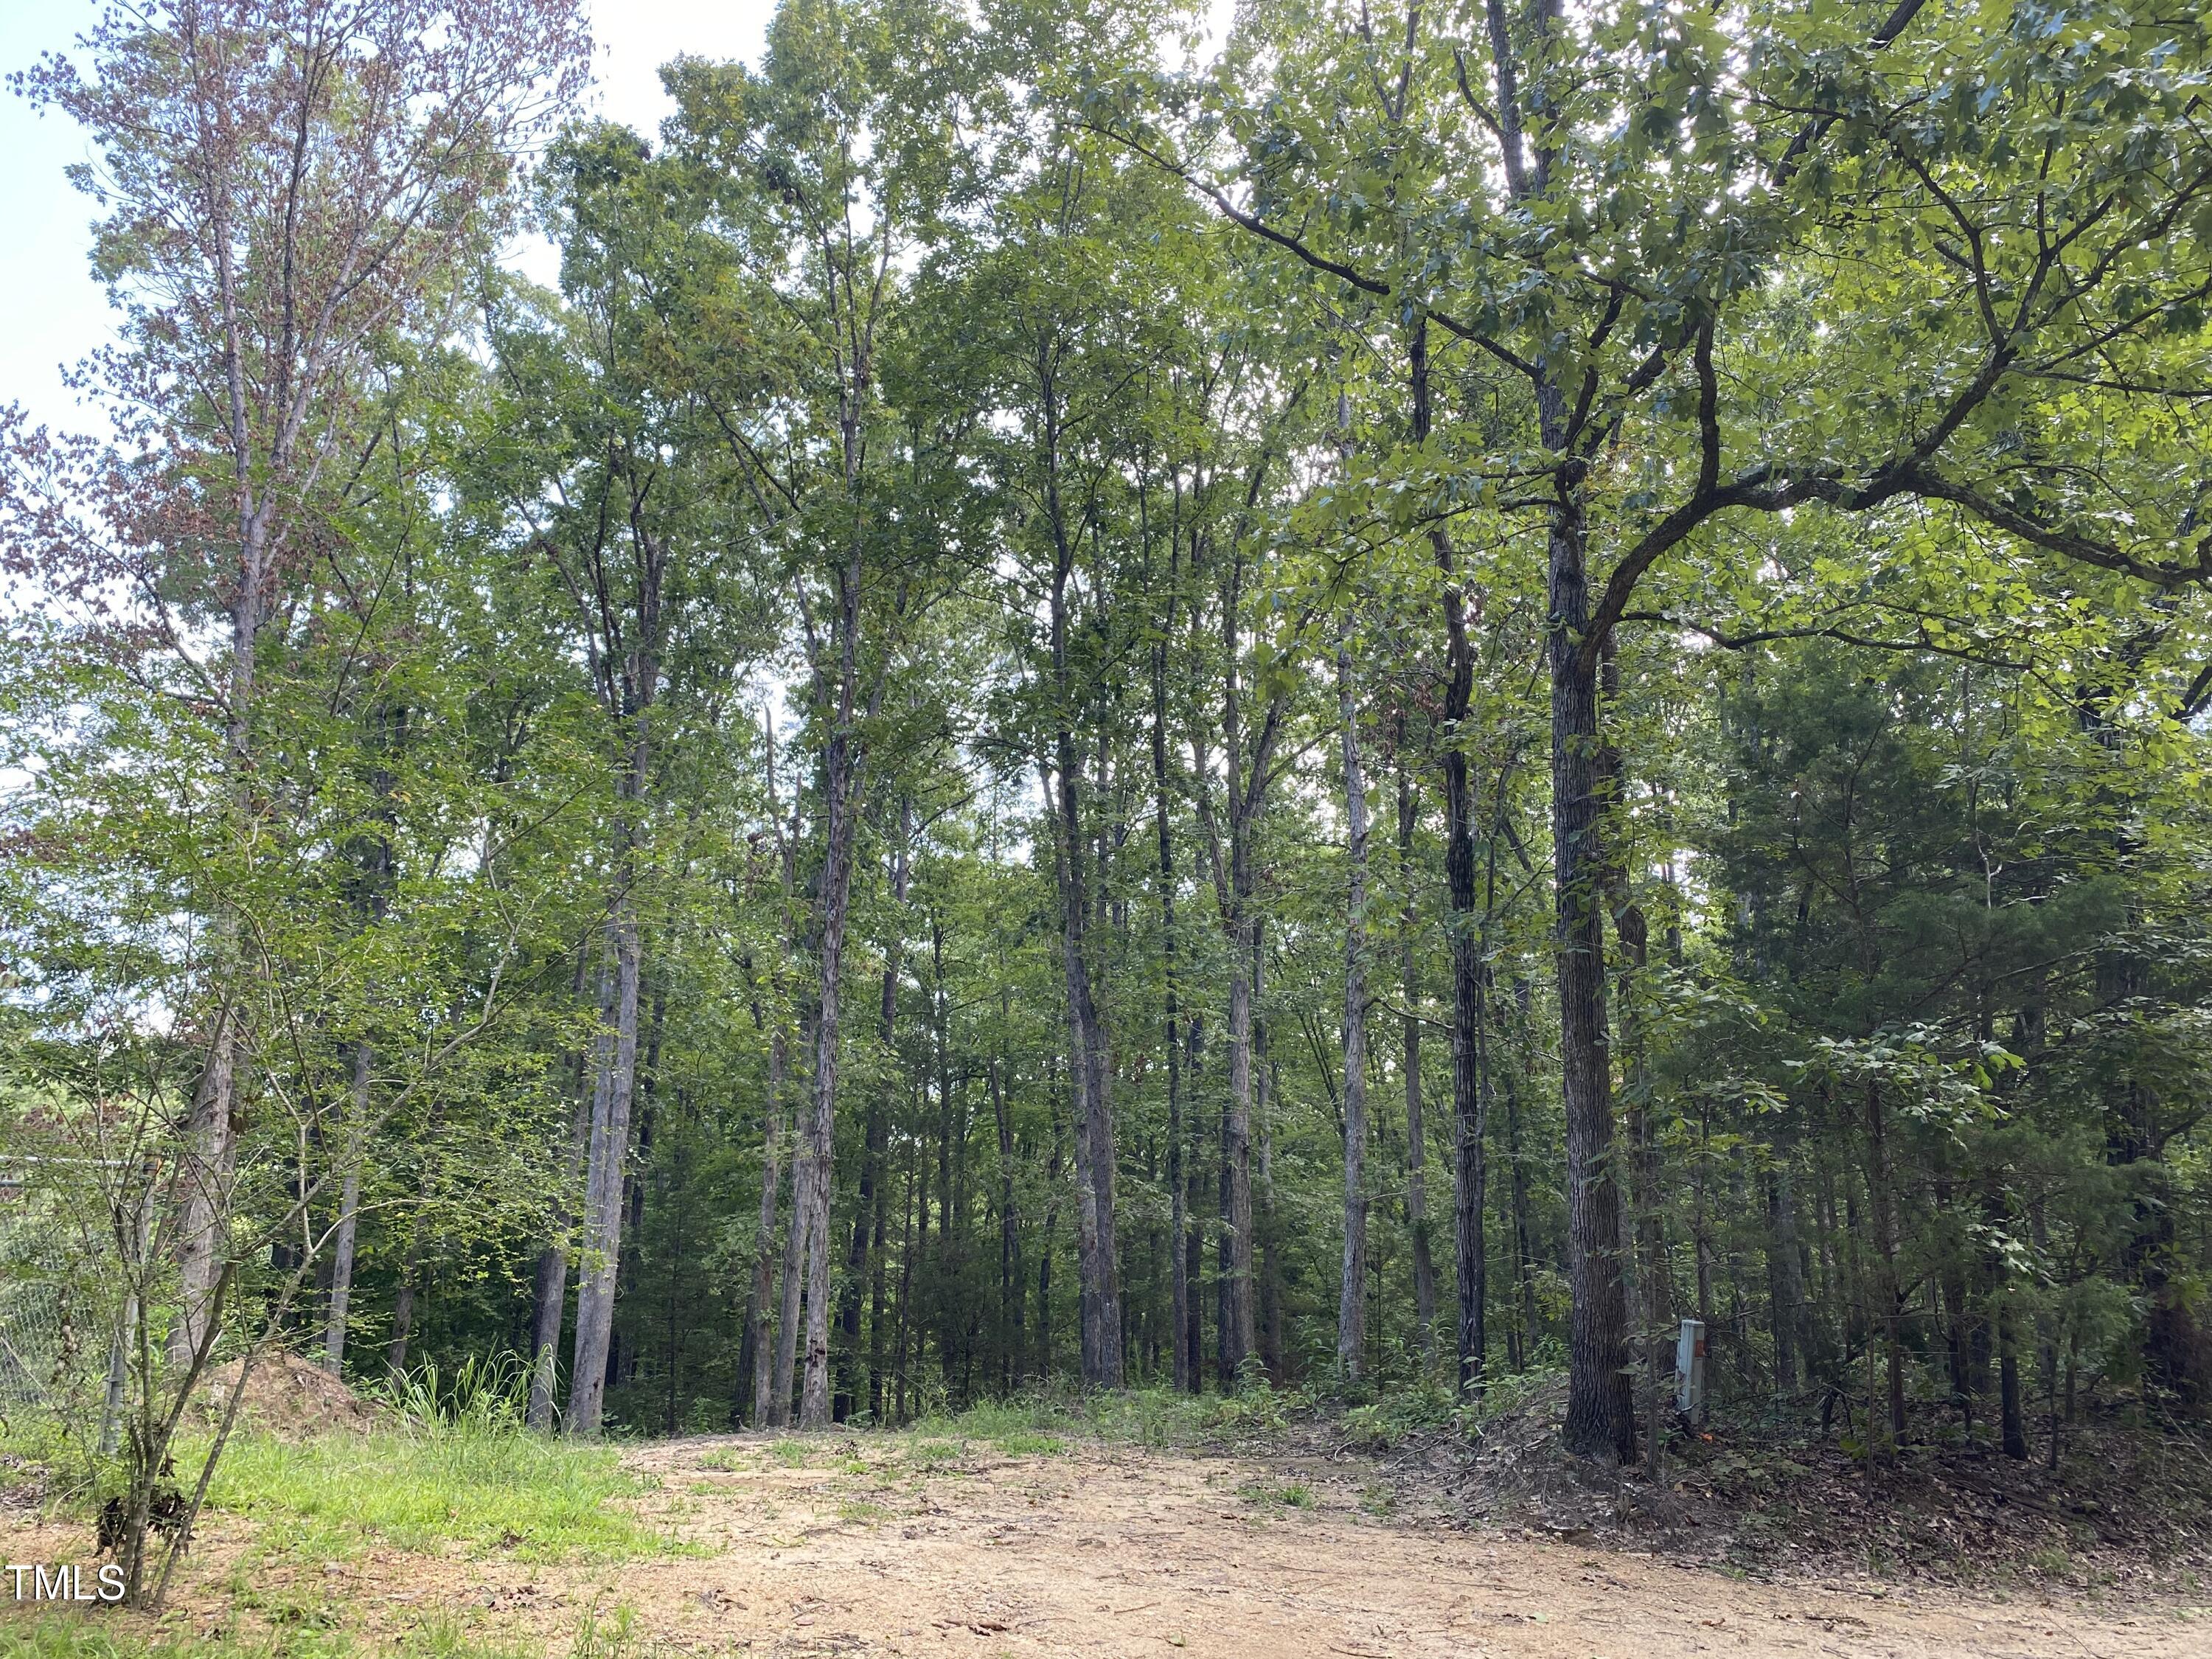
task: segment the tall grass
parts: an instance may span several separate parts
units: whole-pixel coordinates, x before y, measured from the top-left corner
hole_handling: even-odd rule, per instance
[[[1243,1425],[1224,1419],[1224,1410],[1232,1419],[1255,1409],[1240,1396],[1200,1398],[1157,1387],[1085,1395],[1048,1385],[1005,1398],[980,1401],[961,1412],[933,1413],[908,1425],[908,1432],[925,1439],[982,1440],[1012,1454],[1059,1449],[1054,1437],[1065,1436],[1158,1449],[1202,1443],[1218,1438],[1222,1429]]]
[[[512,1436],[526,1433],[526,1415],[532,1376],[531,1366],[521,1356],[511,1353],[467,1357],[450,1376],[442,1375],[432,1360],[388,1380],[369,1392],[407,1431],[432,1437]]]

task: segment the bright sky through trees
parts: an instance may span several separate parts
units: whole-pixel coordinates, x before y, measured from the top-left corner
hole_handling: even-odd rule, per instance
[[[0,176],[0,211],[11,231],[0,243],[0,290],[11,321],[0,333],[0,400],[21,402],[40,420],[58,426],[75,423],[74,403],[60,372],[110,338],[107,301],[85,268],[92,204],[67,180],[63,169],[88,157],[83,136],[57,113],[40,114],[12,92],[0,100],[0,152],[9,159]],[[750,60],[758,55],[773,5],[764,0],[598,0],[589,8],[597,53],[597,107],[608,117],[651,134],[672,108],[659,85],[659,66],[681,52]],[[94,0],[0,6],[0,74],[15,74],[49,51],[68,51],[96,15]],[[534,242],[517,247],[518,260],[535,276],[552,277],[551,248]]]

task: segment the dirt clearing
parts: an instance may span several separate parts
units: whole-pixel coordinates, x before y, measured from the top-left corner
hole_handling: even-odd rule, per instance
[[[644,1624],[669,1641],[698,1646],[748,1638],[770,1653],[1144,1654],[1277,1659],[1335,1653],[1404,1659],[1487,1655],[1547,1659],[1753,1652],[1868,1655],[2203,1656],[2212,1652],[2212,1626],[2171,1609],[2117,1613],[2081,1601],[2009,1603],[1857,1583],[1782,1589],[1636,1556],[1375,1516],[1364,1510],[1357,1468],[1339,1483],[1285,1479],[1273,1462],[1069,1447],[1060,1455],[1012,1457],[919,1442],[905,1458],[872,1456],[870,1442],[827,1443],[807,1456],[750,1440],[667,1443],[638,1454],[684,1513],[678,1525],[714,1555],[638,1571],[625,1582]]]
[[[637,1636],[675,1650],[781,1655],[1192,1655],[1197,1659],[1305,1659],[1332,1653],[1380,1659],[1583,1659],[1730,1653],[2133,1658],[2212,1655],[2212,1609],[2100,1606],[2082,1597],[2001,1600],[1862,1582],[1788,1586],[1752,1583],[1657,1559],[1375,1516],[1364,1510],[1358,1465],[1338,1481],[1291,1477],[1274,1462],[1097,1448],[1072,1441],[1057,1451],[1008,1455],[979,1443],[842,1436],[779,1442],[750,1436],[666,1443],[640,1449],[630,1461],[660,1483],[647,1505],[703,1554],[589,1574],[558,1569],[487,1572],[473,1600],[505,1633],[565,1634],[595,1602],[602,1620],[624,1604]]]
[[[1760,1583],[1656,1557],[1373,1512],[1388,1503],[1356,1460],[1334,1474],[1271,1460],[1127,1449],[1031,1436],[1015,1454],[979,1441],[838,1435],[812,1437],[716,1437],[641,1446],[626,1460],[653,1484],[634,1504],[690,1552],[623,1565],[536,1565],[496,1552],[483,1559],[430,1558],[380,1547],[342,1561],[243,1560],[252,1528],[226,1518],[192,1559],[181,1604],[196,1634],[249,1633],[258,1619],[225,1593],[250,1577],[255,1604],[294,1619],[317,1604],[372,1645],[415,1649],[425,1627],[504,1651],[799,1656],[955,1655],[971,1659],[1084,1654],[1205,1659],[1664,1659],[1693,1654],[2029,1656],[2042,1659],[2203,1659],[2212,1651],[2212,1610],[2172,1600],[2020,1593],[2009,1598],[1863,1580]]]

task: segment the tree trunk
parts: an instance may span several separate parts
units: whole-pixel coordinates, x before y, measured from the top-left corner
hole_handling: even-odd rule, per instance
[[[1536,1344],[1539,1319],[1534,1285],[1530,1198],[1520,1116],[1520,1081],[1528,1077],[1533,1066],[1527,1032],[1534,986],[1524,977],[1516,981],[1514,991],[1516,1064],[1507,1069],[1504,1091],[1510,1182],[1516,1285],[1524,1364]]]
[[[608,929],[614,984],[613,1029],[596,1042],[595,1073],[586,1164],[582,1254],[567,1427],[571,1437],[592,1437],[600,1431],[621,1249],[631,1111],[636,1070],[641,942],[629,884],[625,878],[618,887]]]
[[[841,1054],[842,954],[848,918],[854,848],[863,760],[852,730],[860,605],[858,556],[841,573],[839,632],[842,690],[822,763],[825,852],[819,878],[812,1090],[794,1174],[794,1229],[799,1235],[799,1265],[805,1288],[804,1360],[799,1419],[801,1428],[819,1429],[830,1422],[829,1221],[833,1191],[834,1121]],[[798,1283],[786,1283],[783,1309],[795,1318]],[[779,1331],[779,1359],[795,1337]]]
[[[1358,731],[1358,696],[1349,644],[1340,641],[1336,663],[1346,819],[1349,875],[1345,950],[1346,969],[1344,1016],[1343,1246],[1338,1315],[1337,1360],[1340,1378],[1349,1382],[1360,1376],[1365,1333],[1368,1200],[1364,1171],[1368,1133],[1366,1100],[1366,896],[1368,817]]]
[[[1183,1241],[1184,1277],[1190,1291],[1182,1334],[1191,1393],[1201,1391],[1204,1367],[1204,1310],[1200,1290],[1204,1280],[1204,1228],[1189,1224],[1188,1218],[1202,1207],[1198,1204],[1200,1174],[1196,1121],[1194,1118],[1190,1127],[1189,1153],[1185,1167],[1184,1211],[1188,1230]],[[1198,1098],[1203,1066],[1205,1028],[1202,1012],[1194,1012],[1187,1024],[1188,1069],[1193,1098]]]
[[[388,1345],[386,1358],[386,1377],[395,1384],[404,1377],[408,1364],[416,1294],[416,1280],[420,1267],[420,1248],[412,1243],[403,1265],[400,1280],[395,1294],[392,1334]]]
[[[218,1311],[216,1295],[226,1259],[239,1131],[237,1087],[240,953],[237,917],[225,909],[212,922],[219,999],[208,1051],[183,1133],[178,1233],[180,1313],[168,1337],[171,1364],[185,1366],[211,1342],[210,1324]],[[258,499],[243,418],[246,369],[233,331],[224,361],[232,405],[232,458],[237,495],[240,562],[232,610],[230,684],[225,732],[224,763],[231,807],[242,825],[251,813],[252,719],[258,634],[264,608],[271,501]]]
[[[788,1048],[781,1019],[770,1036],[767,1095],[763,1115],[763,1168],[761,1199],[756,1227],[755,1255],[748,1308],[750,1374],[750,1420],[755,1427],[772,1426],[783,1419],[774,1409],[778,1376],[783,1379],[785,1400],[788,1397],[789,1365],[778,1373],[769,1330],[769,1299],[775,1292],[775,1270],[772,1263],[781,1173],[779,1165],[779,1144],[784,1134],[782,1102],[788,1063]]]
[[[889,1161],[888,1122],[892,1103],[885,1101],[886,1133],[876,1153],[877,1175],[873,1192],[873,1252],[871,1274],[869,1328],[870,1413],[872,1423],[883,1424],[886,1395],[885,1326],[888,1315],[888,1283]]]
[[[526,1425],[541,1432],[550,1430],[557,1397],[558,1347],[564,1322],[569,1246],[580,1186],[584,1180],[594,1092],[590,1068],[600,1039],[595,1037],[592,1048],[577,1054],[573,1085],[574,1103],[565,1145],[559,1150],[564,1168],[549,1233],[536,1259],[534,1279],[532,1382],[526,1412]],[[603,959],[597,993],[598,1031],[605,1032],[611,1018],[614,1002],[613,964]],[[580,949],[573,995],[581,996],[589,954],[588,950]]]
[[[1275,1206],[1273,1125],[1269,1108],[1278,1080],[1278,1064],[1270,1052],[1270,1027],[1259,1011],[1264,1005],[1265,942],[1262,927],[1255,919],[1253,975],[1254,1023],[1255,1143],[1259,1178],[1255,1195],[1255,1248],[1259,1254],[1257,1324],[1261,1364],[1269,1380],[1279,1382],[1285,1377],[1282,1304],[1284,1286],[1280,1255],[1274,1231]]]
[[[1066,995],[1077,1194],[1079,1365],[1083,1382],[1089,1387],[1119,1387],[1123,1375],[1114,1212],[1115,1159],[1103,1037],[1092,990],[1087,945],[1089,918],[1088,848],[1082,819],[1082,777],[1070,729],[1064,726],[1055,739],[1057,790],[1048,787],[1048,799],[1056,807],[1056,863],[1061,892],[1061,953]]]
[[[1412,866],[1417,810],[1404,757],[1405,721],[1401,713],[1397,724],[1396,784],[1397,787],[1398,869],[1402,894],[1401,957],[1404,1012],[1401,1023],[1407,1126],[1407,1177],[1406,1211],[1410,1240],[1418,1338],[1424,1370],[1433,1361],[1436,1288],[1425,1191],[1426,1151],[1421,1072],[1421,1021]]]
[[[1075,1133],[1080,1364],[1082,1379],[1088,1387],[1120,1387],[1124,1377],[1115,1208],[1116,1161],[1109,1099],[1110,1062],[1092,985],[1088,951],[1091,844],[1084,812],[1085,775],[1075,738],[1079,698],[1070,650],[1069,583],[1075,568],[1076,543],[1060,493],[1061,404],[1052,345],[1041,340],[1036,356],[1039,461],[1043,477],[1045,519],[1054,541],[1054,563],[1049,593],[1049,647],[1054,704],[1050,769],[1058,780],[1044,775],[1046,803],[1054,813],[1055,871],[1060,899],[1062,946]]]
[[[2027,1434],[2014,1318],[2008,1310],[1999,1312],[1998,1330],[2002,1450],[2008,1458],[2025,1461],[2029,1455]]]
[[[1168,1093],[1167,1171],[1170,1207],[1169,1258],[1170,1285],[1171,1366],[1173,1386],[1179,1393],[1197,1391],[1196,1353],[1183,1338],[1194,1314],[1186,1242],[1188,1231],[1178,981],[1177,976],[1174,851],[1170,824],[1166,727],[1166,668],[1169,635],[1173,629],[1177,564],[1171,556],[1168,614],[1152,650],[1152,718],[1151,733],[1155,787],[1155,820],[1158,847],[1164,993],[1164,1043]]]
[[[372,1046],[365,1037],[354,1045],[349,1120],[347,1127],[338,1220],[331,1247],[331,1276],[325,1333],[324,1369],[333,1376],[343,1376],[356,1244],[362,1160],[370,1103]]]
[[[180,1313],[168,1336],[171,1364],[186,1366],[206,1343],[216,1310],[215,1292],[222,1275],[236,1162],[235,1091],[236,1021],[227,988],[185,1127],[178,1180],[180,1194],[178,1234]]]
[[[1549,532],[1551,707],[1557,957],[1568,1187],[1568,1263],[1571,1294],[1569,1397],[1563,1438],[1569,1450],[1633,1462],[1637,1443],[1633,1391],[1628,1376],[1626,1297],[1621,1269],[1620,1201],[1613,1169],[1613,1127],[1606,1004],[1597,661],[1582,636],[1589,614],[1579,466],[1561,475]]]
[[[778,1316],[763,1421],[768,1426],[781,1428],[789,1425],[799,1356],[799,1337],[803,1297],[806,1231],[812,1207],[811,1185],[814,1178],[811,1161],[794,1121],[792,1171],[792,1215],[786,1230],[779,1279]]]
[[[1447,640],[1447,682],[1442,733],[1447,828],[1446,870],[1450,907],[1454,1016],[1452,1042],[1455,1125],[1455,1243],[1458,1300],[1456,1387],[1462,1395],[1480,1390],[1486,1346],[1486,1266],[1482,1218],[1486,1179],[1484,1070],[1485,1050],[1482,939],[1478,931],[1473,793],[1463,725],[1471,707],[1474,666],[1467,623],[1467,599],[1456,574],[1455,550],[1447,528],[1437,523],[1430,531],[1433,557],[1444,582],[1440,599]],[[1426,319],[1417,319],[1407,338],[1413,441],[1425,443],[1431,431],[1432,409]]]
[[[891,872],[894,921],[882,979],[878,1040],[884,1071],[884,1086],[871,1097],[865,1130],[863,1158],[839,1322],[846,1353],[840,1395],[832,1413],[841,1420],[850,1414],[861,1397],[860,1331],[862,1299],[871,1253],[880,1253],[884,1244],[879,1234],[870,1240],[887,1139],[890,1070],[896,1032],[896,997],[902,957],[903,909],[908,894],[912,802],[902,799],[897,845]],[[873,1364],[870,1364],[866,1392],[872,1398],[880,1391]]]
[[[1015,1193],[1015,1152],[1009,1107],[1004,1086],[1000,1058],[994,1053],[988,1063],[988,1081],[993,1101],[1000,1172],[1000,1300],[999,1339],[1001,1387],[1012,1390],[1023,1368],[1025,1287],[1022,1276],[1019,1246],[1019,1224]],[[1011,992],[1001,988],[1002,1023],[1010,1012]]]
[[[1234,919],[1231,940],[1231,961],[1229,995],[1229,1097],[1223,1124],[1223,1218],[1228,1255],[1223,1291],[1220,1365],[1224,1387],[1235,1387],[1255,1352],[1255,1264],[1250,1160],[1252,1098],[1252,998],[1249,967],[1252,951],[1252,928],[1249,916]]]
[[[1047,1171],[1048,1194],[1038,1269],[1038,1352],[1035,1373],[1042,1379],[1052,1376],[1054,1364],[1051,1288],[1054,1247],[1060,1205],[1059,1185],[1063,1168],[1065,1129],[1055,1112],[1053,1140]]]

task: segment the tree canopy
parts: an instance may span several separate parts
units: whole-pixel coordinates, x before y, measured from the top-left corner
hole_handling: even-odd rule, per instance
[[[84,124],[121,343],[85,369],[112,439],[0,426],[0,546],[32,599],[8,623],[5,1157],[73,1141],[136,1173],[88,1200],[160,1223],[95,1228],[107,1320],[152,1388],[269,1329],[362,1376],[462,1353],[517,1355],[540,1426],[884,1422],[1042,1382],[1405,1389],[1473,1405],[1501,1375],[1561,1370],[1570,1451],[1656,1460],[1672,1427],[1678,1323],[1703,1322],[1716,1408],[1852,1414],[1864,1454],[1983,1433],[2016,1458],[2116,1399],[2180,1418],[2212,1407],[2212,970],[2204,709],[2212,702],[2212,25],[2112,0],[1812,0],[1735,9],[1265,1],[1209,57],[1170,6],[783,0],[757,65],[675,60],[657,134],[577,116],[585,46],[568,0],[168,0],[31,73],[22,89]],[[500,267],[502,239],[526,220],[560,248],[557,290]]]

